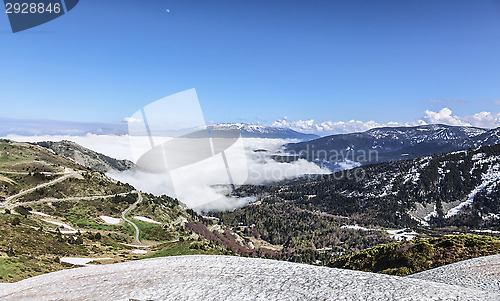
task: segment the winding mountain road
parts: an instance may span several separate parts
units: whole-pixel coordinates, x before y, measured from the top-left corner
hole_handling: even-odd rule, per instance
[[[64,176],[58,178],[49,182],[44,183],[39,185],[25,190],[20,192],[19,193],[6,198],[4,202],[1,205],[1,207],[4,207],[8,205],[8,203],[14,199],[34,191],[40,188],[41,188],[53,185],[66,179],[70,177],[77,176],[77,173],[73,171],[73,172],[70,173]]]
[[[50,202],[72,201],[87,200],[104,199],[119,196],[125,196],[129,194],[130,193],[118,193],[120,194],[102,195],[95,196],[77,197],[71,197],[56,199],[58,198],[49,198],[38,200],[25,202],[17,203],[12,203],[7,205],[6,208],[11,209],[12,209],[21,205],[27,205],[39,203]]]
[[[31,172],[11,171],[0,170],[0,173],[5,174],[23,175],[29,175],[33,173]],[[63,171],[65,172],[39,172],[40,174],[47,175],[65,175],[71,173],[67,171]]]
[[[122,213],[122,219],[129,223],[130,224],[135,228],[136,234],[135,239],[138,244],[142,246],[147,246],[141,242],[139,236],[140,238],[140,231],[138,227],[130,220],[125,216],[129,211],[133,209],[136,205],[142,201],[142,196],[140,192],[136,191],[134,191],[138,194],[138,198],[136,202],[134,203],[124,211]]]

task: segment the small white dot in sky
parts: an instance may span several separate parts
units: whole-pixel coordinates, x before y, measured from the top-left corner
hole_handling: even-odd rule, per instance
[[[170,10],[168,9],[165,10],[167,11],[165,12],[170,13]]]

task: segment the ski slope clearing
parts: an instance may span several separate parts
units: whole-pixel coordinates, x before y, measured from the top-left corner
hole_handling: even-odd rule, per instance
[[[200,256],[196,255],[156,258],[109,265],[93,266],[60,271],[27,279],[6,287],[0,292],[0,299],[9,300],[140,300],[302,300],[480,300],[500,300],[500,295],[464,287],[415,279],[347,270],[337,269],[263,259],[226,256]]]
[[[495,293],[500,294],[500,255],[492,255],[463,261],[433,269],[407,276],[409,278],[427,280],[449,284],[458,285],[471,288],[477,288]]]

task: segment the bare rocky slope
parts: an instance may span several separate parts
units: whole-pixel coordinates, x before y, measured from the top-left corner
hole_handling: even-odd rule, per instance
[[[54,142],[48,141],[36,143],[38,145],[51,150],[56,154],[71,160],[81,165],[98,172],[107,172],[111,170],[122,171],[130,169],[136,165],[132,162],[127,160],[118,160],[96,152],[70,141],[65,140],[58,142]]]
[[[151,259],[101,266],[94,266],[61,271],[31,278],[3,287],[0,296],[0,300],[175,300],[420,300],[499,300],[500,295],[486,291],[430,281],[354,271],[328,268],[272,260],[224,256],[178,256],[163,258]]]

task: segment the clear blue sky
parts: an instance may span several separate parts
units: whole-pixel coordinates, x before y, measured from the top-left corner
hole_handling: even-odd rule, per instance
[[[49,119],[97,122],[117,122],[154,100],[191,88],[196,88],[207,120],[219,122],[257,122],[257,116],[270,122],[285,115],[292,119],[341,120],[412,121],[422,116],[424,109],[438,110],[445,106],[460,116],[485,111],[499,112],[500,107],[493,102],[500,99],[500,1],[389,0],[363,1],[230,0],[124,1],[82,0],[73,10],[58,19],[28,31],[12,35],[6,14],[0,14],[0,117]],[[467,104],[430,103],[429,100],[462,100]]]

